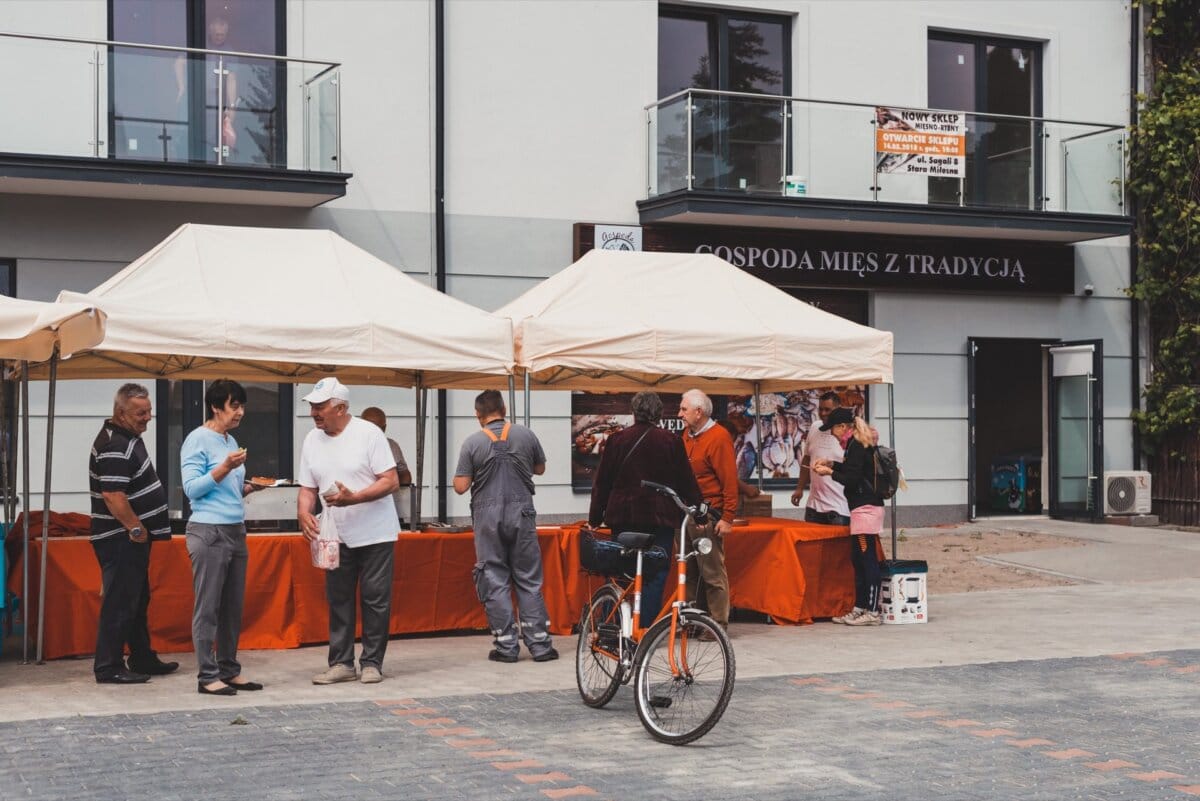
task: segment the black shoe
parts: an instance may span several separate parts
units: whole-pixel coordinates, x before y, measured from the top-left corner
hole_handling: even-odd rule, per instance
[[[155,656],[152,661],[144,664],[129,659],[129,670],[133,672],[144,674],[150,676],[167,675],[177,670],[179,666],[179,662],[164,662],[160,660]]]
[[[204,695],[235,696],[238,690],[232,686],[227,685],[220,688],[211,690],[206,687],[204,682],[198,682],[198,693]]]
[[[221,679],[223,682],[239,691],[259,691],[264,689],[264,685],[258,682],[248,681],[241,683],[234,682],[229,679]]]
[[[151,676],[145,674],[124,670],[121,670],[109,676],[96,676],[96,682],[100,684],[139,684],[147,682]]]
[[[559,657],[557,650],[552,647],[548,650],[540,654],[533,656],[533,661],[538,662],[545,662],[557,660]]]
[[[669,708],[672,704],[672,698],[661,695],[653,695],[650,699],[649,703],[652,708],[657,708],[662,709]]]
[[[506,654],[494,649],[489,652],[488,659],[493,662],[510,663],[517,663],[519,656],[518,654]]]

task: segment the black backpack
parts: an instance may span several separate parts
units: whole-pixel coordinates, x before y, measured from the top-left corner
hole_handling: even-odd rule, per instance
[[[873,450],[874,474],[872,481],[872,489],[883,499],[890,499],[896,494],[901,482],[901,471],[899,467],[896,452],[891,448],[884,446],[876,446]]]

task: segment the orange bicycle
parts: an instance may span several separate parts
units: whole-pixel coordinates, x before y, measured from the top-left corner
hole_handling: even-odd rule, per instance
[[[613,699],[620,685],[633,679],[638,715],[644,727],[656,740],[681,746],[702,737],[721,719],[730,699],[735,681],[735,657],[727,633],[706,613],[686,601],[686,564],[690,557],[711,552],[712,544],[708,538],[695,539],[689,552],[687,529],[689,519],[703,525],[708,515],[708,505],[686,506],[672,488],[644,480],[641,485],[671,498],[684,514],[680,527],[676,562],[677,588],[649,627],[641,626],[643,570],[653,536],[635,531],[615,534],[616,547],[600,542],[627,562],[631,555],[636,557],[632,576],[625,566],[584,554],[584,568],[608,576],[607,581],[593,594],[581,617],[576,657],[577,685],[584,704],[598,709]],[[654,549],[657,558],[664,568],[670,562],[661,549]]]

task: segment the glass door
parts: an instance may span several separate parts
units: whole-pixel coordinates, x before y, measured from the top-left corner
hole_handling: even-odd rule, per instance
[[[1050,424],[1049,471],[1050,515],[1057,518],[1096,520],[1102,516],[1098,496],[1099,477],[1103,471],[1102,340],[1063,343],[1049,347],[1049,419]]]

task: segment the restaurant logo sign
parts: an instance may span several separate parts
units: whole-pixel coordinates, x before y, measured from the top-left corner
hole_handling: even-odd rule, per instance
[[[640,226],[606,226],[596,225],[595,230],[595,244],[596,249],[630,251],[642,251],[642,230]]]

